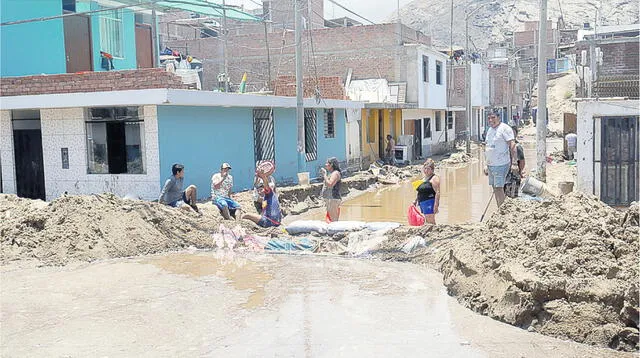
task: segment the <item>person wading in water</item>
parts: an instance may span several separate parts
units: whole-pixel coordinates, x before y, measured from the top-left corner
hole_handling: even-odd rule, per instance
[[[427,159],[423,165],[422,169],[424,176],[423,182],[417,187],[417,197],[414,203],[425,217],[425,223],[436,224],[435,217],[439,210],[440,194],[440,180],[439,176],[435,174],[435,162],[431,159]]]

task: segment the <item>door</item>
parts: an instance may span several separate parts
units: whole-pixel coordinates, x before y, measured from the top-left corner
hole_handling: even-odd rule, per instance
[[[612,206],[626,206],[640,198],[639,185],[640,187],[639,150],[638,142],[639,138],[639,122],[637,117],[602,117],[601,122],[602,139],[601,150],[601,165],[600,180],[601,186],[600,195],[602,201]]]
[[[13,131],[14,140],[16,183],[17,195],[24,198],[39,199],[46,200],[44,174],[42,141],[41,130],[39,129],[18,129]],[[27,123],[33,121],[23,121]]]
[[[137,61],[137,68],[150,68],[154,67],[153,60],[153,54],[152,35],[151,26],[146,24],[142,24],[136,23],[135,30],[136,47]]]
[[[419,119],[415,120],[414,121],[414,126],[415,130],[414,135],[414,158],[417,159],[421,157],[422,155],[422,121]]]
[[[72,73],[86,71],[92,71],[92,57],[91,42],[90,21],[88,17],[79,15],[64,17],[63,23],[64,29],[65,43],[66,63],[67,73]]]
[[[378,150],[379,158],[383,160],[384,160],[385,152],[385,143],[384,122],[384,110],[378,110]]]

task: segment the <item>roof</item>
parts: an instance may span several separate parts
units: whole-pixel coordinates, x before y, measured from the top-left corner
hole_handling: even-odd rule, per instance
[[[213,17],[220,18],[225,16],[229,19],[244,21],[253,21],[260,22],[262,19],[243,11],[236,7],[227,5],[225,6],[222,5],[222,0],[132,0],[98,0],[98,2],[111,3],[116,3],[128,5],[136,5],[135,9],[154,9],[158,11],[165,12],[172,10],[180,10],[187,11]]]
[[[296,97],[271,96],[203,91],[199,91],[180,89],[162,89],[131,90],[83,93],[72,93],[16,96],[6,97],[0,97],[0,106],[3,110],[22,109],[67,108],[80,107],[158,105],[226,107],[259,107],[296,108]],[[324,99],[319,102],[307,97],[304,101],[305,108],[332,108],[359,109],[364,107],[364,102]]]

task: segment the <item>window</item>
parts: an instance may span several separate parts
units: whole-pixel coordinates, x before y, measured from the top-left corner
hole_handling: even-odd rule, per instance
[[[305,143],[305,153],[306,161],[313,161],[317,159],[317,132],[316,109],[304,109],[304,121]]]
[[[431,138],[431,118],[424,118],[424,130],[425,138]]]
[[[449,129],[453,129],[453,111],[448,111],[446,112],[447,122],[447,128]]]
[[[76,12],[76,0],[64,0],[62,1],[63,11],[73,12]]]
[[[436,131],[442,131],[442,123],[441,113],[440,111],[436,111],[435,114],[435,123]]]
[[[88,173],[93,174],[144,174],[143,162],[144,154],[144,121],[138,117],[138,107],[118,107],[114,108],[89,108],[89,118],[86,122],[87,152],[88,158]]]
[[[217,31],[214,30],[209,28],[204,28],[200,30],[200,38],[218,37],[218,35]]]
[[[429,65],[429,60],[428,56],[424,56],[423,54],[422,59],[422,68],[423,82],[428,82],[429,78],[428,73],[429,68],[428,63]]]
[[[324,137],[327,138],[335,138],[335,128],[334,109],[325,109],[324,112]]]
[[[436,83],[437,85],[441,85],[442,83],[442,62],[440,61],[436,61]]]
[[[111,11],[106,11],[101,13],[100,18],[100,46],[101,50],[110,54],[115,57],[123,57],[123,37],[122,14],[122,10],[115,10]]]
[[[262,160],[275,160],[274,120],[273,117],[273,112],[271,108],[256,108],[253,110],[254,132],[254,158],[256,162]]]

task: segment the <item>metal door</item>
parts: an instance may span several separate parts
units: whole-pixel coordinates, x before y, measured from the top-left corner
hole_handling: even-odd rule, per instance
[[[45,200],[45,186],[43,160],[42,138],[40,129],[22,129],[13,131],[14,141],[15,161],[16,183],[17,195],[24,198],[39,199]]]
[[[86,71],[92,71],[92,59],[91,42],[90,21],[88,17],[80,15],[68,16],[63,18],[64,36],[66,59],[66,65],[67,73],[72,73]]]
[[[268,108],[257,108],[253,110],[254,128],[254,157],[256,162],[263,160],[275,160],[274,122],[272,109]]]
[[[639,141],[638,117],[601,117],[601,131],[602,135],[601,150],[601,158],[600,195],[603,202],[613,206],[628,206],[631,202],[639,200],[640,172],[638,163],[639,159]]]

